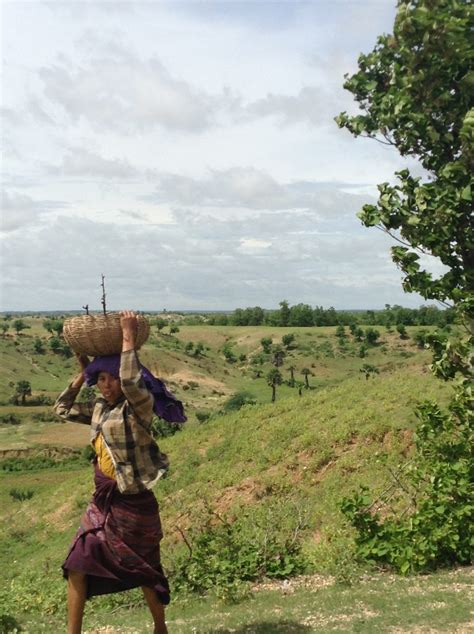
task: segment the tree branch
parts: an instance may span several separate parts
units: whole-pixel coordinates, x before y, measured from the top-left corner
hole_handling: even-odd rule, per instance
[[[103,311],[104,315],[106,315],[106,302],[105,283],[105,277],[102,273],[101,275],[102,279],[101,285],[102,289],[102,294],[101,305],[102,303]]]
[[[180,534],[189,550],[189,559],[191,559],[193,554],[192,547],[186,535],[182,529],[177,525],[175,527],[178,531]]]
[[[373,225],[378,229],[387,234],[393,239],[403,245],[411,249],[419,252],[424,255],[428,255],[433,257],[437,257],[430,252],[426,251],[419,247],[415,247],[409,243],[402,240],[393,234],[391,231],[380,225]]]
[[[359,135],[363,138],[366,138],[374,140],[384,145],[396,147],[395,143],[394,143],[390,141],[383,141],[380,139],[379,139],[376,137],[369,134],[361,134]],[[386,138],[385,135],[384,138]]]

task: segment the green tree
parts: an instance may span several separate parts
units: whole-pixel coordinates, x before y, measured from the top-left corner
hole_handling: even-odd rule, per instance
[[[168,321],[162,318],[156,318],[153,323],[153,324],[157,329],[160,333],[162,329],[168,325]]]
[[[53,326],[53,320],[49,318],[47,318],[43,320],[42,325],[48,333],[52,334],[53,333],[53,329],[52,324]]]
[[[282,336],[282,344],[286,347],[284,348],[290,349],[295,339],[295,335],[293,333],[289,333]]]
[[[18,320],[13,321],[13,327],[16,332],[17,336],[18,335],[22,332],[21,331],[26,329],[30,327],[21,319],[16,319]]]
[[[58,319],[53,319],[51,325],[51,329],[52,327],[53,332],[55,332],[57,336],[61,335],[63,331],[63,327],[64,323],[62,320]]]
[[[169,330],[170,334],[174,334],[179,332],[180,330],[179,326],[174,324],[170,324],[170,326]]]
[[[301,371],[301,373],[304,377],[305,381],[305,385],[306,389],[309,389],[310,388],[309,381],[308,377],[313,374],[312,373],[311,370],[307,368],[303,368]]]
[[[356,336],[355,335],[357,329],[357,325],[355,322],[351,322],[349,325],[349,329],[352,336]]]
[[[371,346],[375,346],[377,341],[380,336],[380,332],[378,330],[371,328],[367,328],[365,332],[365,340],[367,344]]]
[[[187,342],[185,346],[185,351],[187,354],[191,354],[191,351],[192,353],[194,347],[194,343],[191,341],[189,342]]]
[[[62,347],[62,343],[60,339],[56,336],[49,340],[49,345],[53,353],[57,354],[61,352]]]
[[[45,351],[44,346],[42,340],[38,337],[34,340],[33,347],[36,354],[44,354]]]
[[[379,373],[379,371],[377,367],[370,364],[364,364],[362,368],[361,367],[360,372],[364,373],[366,380],[368,380],[370,376],[371,375],[375,376],[374,375]]]
[[[239,410],[245,405],[252,405],[256,404],[256,400],[254,396],[250,392],[246,391],[240,391],[235,393],[226,400],[223,406],[223,411],[226,412]]]
[[[293,365],[288,366],[288,370],[290,373],[289,387],[294,387],[295,385],[295,381],[294,372],[296,369],[297,368]]]
[[[418,330],[420,331],[415,332],[413,336],[413,338],[419,348],[422,349],[429,345],[428,342],[428,334],[427,332],[423,330]]]
[[[195,357],[199,357],[204,356],[204,349],[205,351],[204,345],[202,342],[198,342],[195,347],[194,351],[194,355]]]
[[[269,372],[266,377],[267,383],[272,389],[272,402],[275,402],[276,398],[276,386],[282,384],[283,378],[280,372],[277,368],[272,368]]]
[[[7,332],[9,328],[9,324],[5,321],[0,324],[0,328],[2,331],[2,337],[5,337]]]
[[[272,364],[277,368],[282,366],[283,364],[286,353],[281,346],[277,345],[273,347],[272,354]]]
[[[461,0],[399,0],[393,35],[380,36],[372,53],[359,56],[359,71],[345,82],[345,87],[353,93],[363,113],[353,117],[343,113],[335,120],[356,135],[372,137],[397,148],[400,154],[418,159],[427,176],[415,178],[407,168],[398,172],[396,184],[381,183],[377,205],[364,205],[359,217],[366,226],[377,226],[399,242],[392,249],[392,258],[402,272],[404,289],[453,306],[463,330],[460,336],[449,337],[440,332],[427,336],[433,355],[432,371],[443,380],[458,378],[448,412],[443,412],[436,403],[426,401],[417,407],[416,454],[403,477],[405,481],[385,505],[383,518],[371,512],[372,504],[365,492],[344,501],[342,508],[357,530],[356,544],[362,557],[391,565],[403,573],[471,561],[472,554],[470,469],[473,443],[472,362],[474,323],[474,224],[472,220],[472,173],[474,169],[474,84],[472,35],[473,5]],[[431,258],[444,266],[444,271],[436,277],[424,266]],[[407,503],[403,509],[403,495]]]
[[[26,380],[21,380],[16,384],[15,395],[16,397],[21,399],[21,405],[25,405],[26,396],[31,396],[32,392],[30,382]]]
[[[376,138],[397,148],[401,155],[416,157],[430,176],[424,180],[413,176],[407,168],[397,173],[398,184],[382,183],[379,187],[379,199],[377,205],[365,205],[359,217],[366,226],[376,226],[402,241],[403,246],[392,246],[392,258],[404,273],[403,285],[406,291],[416,291],[426,298],[453,302],[465,312],[473,312],[471,300],[474,283],[474,225],[470,217],[472,209],[472,172],[474,168],[474,128],[472,50],[472,5],[458,0],[399,0],[393,35],[380,36],[372,53],[359,56],[359,71],[345,81],[344,87],[353,93],[363,113],[355,116],[343,113],[336,118],[338,125],[346,128],[354,135]],[[446,266],[448,271],[436,278],[420,265],[420,252],[429,254]]]
[[[222,350],[223,354],[225,358],[228,363],[234,363],[238,360],[232,348],[232,344],[228,342],[226,342],[223,347]]]
[[[288,326],[290,317],[290,310],[288,302],[284,300],[279,303],[280,308],[279,315],[279,321],[280,325],[284,327]]]
[[[337,336],[340,340],[344,340],[346,338],[346,334],[344,325],[343,324],[339,324],[337,327],[336,332],[336,338]]]
[[[396,329],[400,336],[400,339],[404,339],[405,340],[409,338],[406,328],[404,324],[397,324],[396,327]]]
[[[263,337],[260,341],[261,344],[263,349],[264,353],[269,354],[271,353],[272,338],[270,337]]]

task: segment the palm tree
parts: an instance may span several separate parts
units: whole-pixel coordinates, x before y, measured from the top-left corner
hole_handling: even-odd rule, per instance
[[[25,405],[26,396],[31,396],[31,385],[29,381],[25,380],[20,380],[16,385],[16,392],[15,396],[21,397],[21,405]]]
[[[364,373],[365,375],[366,380],[368,380],[370,375],[374,375],[379,373],[379,372],[378,368],[370,364],[364,364],[362,368],[361,367],[360,372]]]
[[[292,365],[288,367],[289,373],[290,371],[290,381],[289,383],[290,387],[294,387],[295,385],[294,370],[295,372],[296,367],[293,365]]]
[[[308,377],[310,375],[312,375],[311,370],[307,369],[309,368],[305,368],[301,370],[302,375],[305,377],[305,385],[306,389],[309,389],[310,387]]]
[[[273,352],[273,358],[272,362],[275,367],[277,368],[282,366],[283,364],[284,358],[286,354],[284,350],[283,350],[281,346],[278,345],[274,347]]]
[[[280,372],[277,368],[273,368],[267,375],[266,379],[268,384],[272,389],[272,402],[276,401],[276,386],[282,384],[283,378]]]

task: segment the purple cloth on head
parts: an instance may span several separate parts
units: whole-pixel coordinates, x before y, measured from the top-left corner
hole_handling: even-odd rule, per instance
[[[168,390],[163,382],[155,377],[147,368],[140,364],[141,374],[147,389],[154,396],[154,402],[153,411],[160,417],[169,422],[183,423],[188,419],[185,415],[182,403]],[[107,372],[118,378],[120,377],[120,354],[115,354],[106,356],[97,357],[85,368],[85,381],[88,386],[94,386],[97,382],[99,372]]]

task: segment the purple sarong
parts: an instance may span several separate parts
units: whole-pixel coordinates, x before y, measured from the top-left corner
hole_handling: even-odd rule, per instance
[[[69,570],[82,572],[87,575],[87,598],[97,595],[117,592],[140,586],[146,586],[154,588],[161,603],[165,605],[170,601],[169,585],[160,562],[160,550],[159,543],[162,537],[162,532],[158,504],[152,491],[145,491],[137,494],[125,495],[118,491],[116,481],[104,475],[95,464],[95,481],[96,489],[91,502],[81,519],[81,523],[62,568],[66,579]]]

